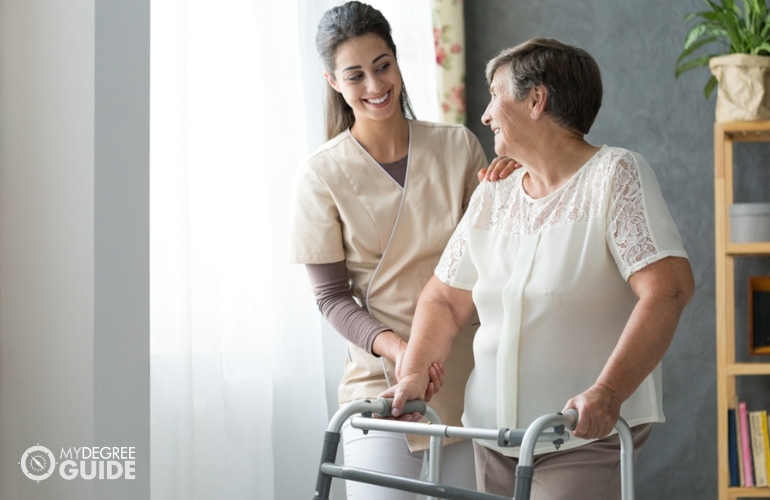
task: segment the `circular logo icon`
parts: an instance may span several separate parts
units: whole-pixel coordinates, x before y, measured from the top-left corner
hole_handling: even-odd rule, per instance
[[[40,481],[46,479],[52,475],[55,469],[55,457],[51,451],[38,443],[38,445],[28,448],[23,454],[20,463],[21,468],[23,472],[28,478],[39,482]]]

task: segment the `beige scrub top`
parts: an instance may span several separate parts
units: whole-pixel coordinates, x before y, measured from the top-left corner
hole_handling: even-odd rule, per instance
[[[489,164],[478,140],[465,126],[410,121],[410,142],[406,180],[403,188],[385,171],[347,131],[329,141],[308,157],[299,170],[296,185],[289,254],[292,263],[319,264],[345,261],[355,299],[375,317],[404,339],[408,339],[418,296],[430,277],[448,240],[459,222],[478,183],[477,172]],[[343,376],[338,391],[339,403],[375,398],[396,381],[394,364],[383,357],[377,357],[348,342]],[[430,402],[445,424],[459,425],[464,403],[464,386],[472,367],[472,338],[478,324],[474,318],[460,334],[445,365],[444,385]],[[412,449],[427,448],[427,440],[409,436]]]

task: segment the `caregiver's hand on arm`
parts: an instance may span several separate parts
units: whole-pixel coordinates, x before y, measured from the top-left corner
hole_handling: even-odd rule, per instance
[[[436,363],[443,365],[451,350],[451,345],[463,326],[469,321],[475,309],[470,291],[451,287],[433,276],[421,293],[416,309],[409,341],[397,372],[398,383],[379,396],[394,398],[392,414],[396,417],[407,400],[422,399],[429,401],[436,389],[429,386],[431,377],[431,367]]]
[[[692,297],[694,290],[693,275],[687,258],[668,257],[647,266],[634,274],[627,280],[638,300],[618,342],[594,385],[584,392],[568,401],[564,409],[576,409],[580,415],[574,436],[587,439],[602,438],[609,434],[617,423],[621,404],[632,395],[642,382],[654,369],[662,359],[675,333],[681,313]]]
[[[407,345],[408,344],[392,331],[386,330],[378,334],[375,338],[372,344],[372,352],[377,355],[385,357],[395,364],[396,374],[401,371],[401,366]],[[440,390],[443,380],[444,371],[442,363],[433,363],[429,369],[429,374],[430,384],[428,389],[431,396]]]
[[[406,347],[406,342],[391,330],[386,330],[377,334],[374,338],[371,350],[373,354],[384,357],[395,363],[401,358]]]
[[[522,166],[519,162],[510,158],[504,156],[502,157],[496,157],[491,163],[489,167],[479,170],[478,174],[478,178],[480,182],[484,180],[493,181],[506,178],[516,169]]]

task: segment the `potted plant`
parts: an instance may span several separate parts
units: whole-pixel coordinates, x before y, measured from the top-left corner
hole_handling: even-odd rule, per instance
[[[710,68],[712,74],[704,86],[704,96],[708,98],[716,86],[717,91],[716,121],[743,121],[770,119],[770,20],[770,13],[765,0],[742,0],[742,9],[732,0],[704,0],[710,9],[685,16],[685,21],[698,18],[699,22],[692,27],[687,34],[682,52],[676,62],[675,74],[677,78],[686,71],[705,66]],[[702,55],[697,54],[700,48],[714,44],[722,48],[718,52]]]

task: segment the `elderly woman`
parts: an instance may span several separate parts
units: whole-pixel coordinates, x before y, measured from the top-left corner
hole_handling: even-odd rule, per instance
[[[475,366],[467,383],[463,421],[466,426],[524,428],[540,415],[574,408],[580,413],[574,436],[555,454],[536,449],[532,499],[619,499],[619,441],[613,430],[620,414],[631,424],[637,451],[645,441],[654,422],[663,422],[660,362],[674,335],[681,313],[693,294],[693,277],[681,239],[664,201],[653,171],[640,154],[617,147],[591,145],[585,139],[602,103],[602,87],[599,66],[586,51],[551,39],[534,39],[499,54],[486,66],[491,100],[481,120],[494,132],[496,154],[517,159],[524,166],[499,183],[482,182],[419,300],[407,348],[399,373],[399,384],[382,394],[395,399],[394,408],[402,408],[405,400],[424,397],[431,363],[444,361],[462,327],[476,308],[481,322],[473,344]],[[506,496],[513,495],[517,449],[500,449],[492,442],[475,442],[478,489]]]

